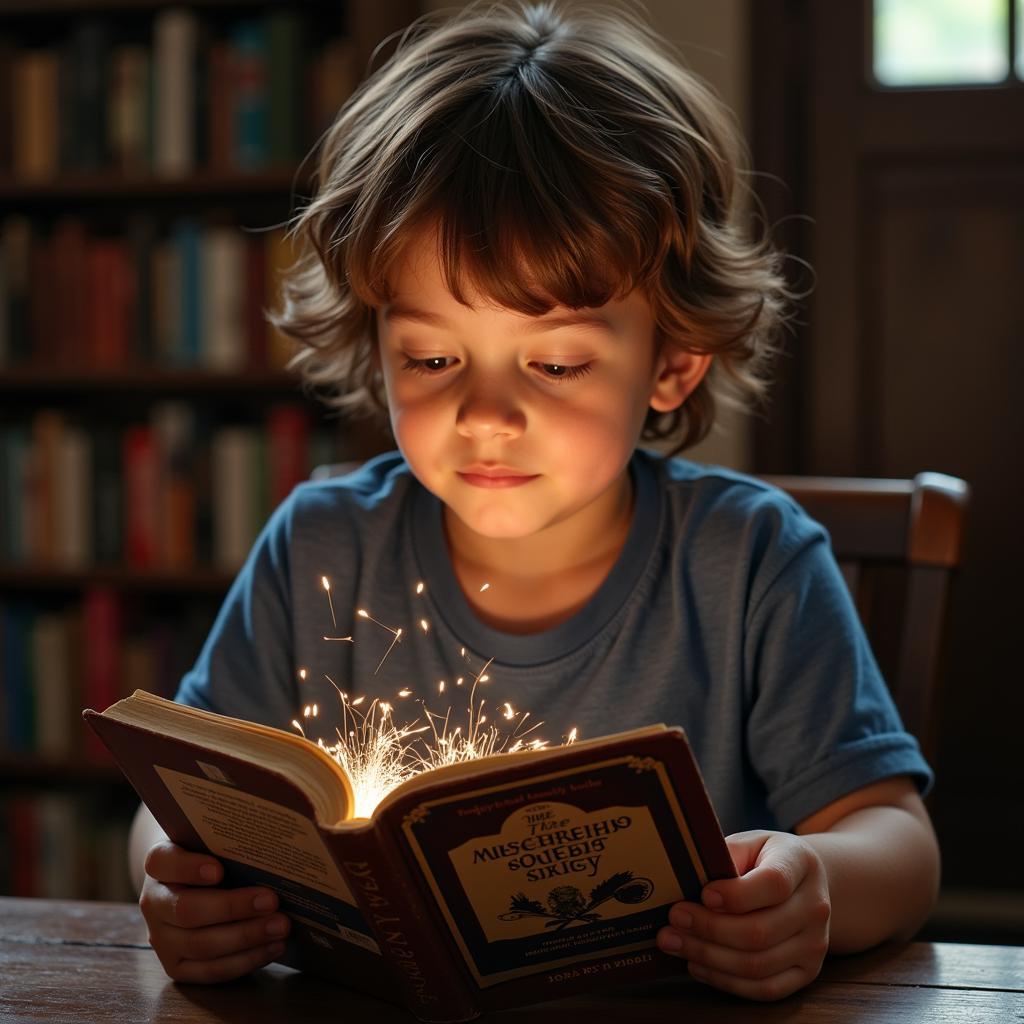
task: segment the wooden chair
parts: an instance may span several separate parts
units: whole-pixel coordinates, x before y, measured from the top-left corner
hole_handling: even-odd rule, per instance
[[[830,534],[832,546],[878,660],[907,729],[917,737],[927,757],[934,754],[934,726],[948,596],[953,572],[962,566],[965,517],[970,488],[963,479],[924,471],[911,480],[888,479],[770,476],[763,478],[790,493]]]

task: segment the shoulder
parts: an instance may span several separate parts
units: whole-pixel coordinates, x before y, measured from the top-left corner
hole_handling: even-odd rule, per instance
[[[416,482],[404,459],[399,452],[389,452],[378,456],[349,471],[322,479],[303,482],[296,487],[285,503],[288,515],[294,519],[302,521],[324,515],[333,517],[348,512],[358,515],[378,511],[402,499]]]
[[[658,476],[672,522],[685,523],[689,531],[698,531],[704,538],[715,536],[731,542],[743,541],[745,546],[758,547],[770,543],[790,551],[827,537],[823,528],[785,491],[759,478],[719,466],[698,464],[678,457],[661,459],[646,455]]]
[[[657,476],[661,494],[663,529],[675,564],[689,577],[715,593],[725,590],[744,593],[752,606],[782,577],[832,572],[829,538],[824,528],[809,516],[790,495],[764,480],[719,466],[705,465],[678,458],[646,457]]]
[[[263,532],[259,547],[266,546],[283,554],[286,550],[294,556],[297,550],[312,546],[315,550],[326,544],[358,546],[365,536],[381,536],[403,518],[408,507],[407,497],[418,485],[401,455],[396,452],[380,455],[350,472],[324,479],[307,481],[297,485],[271,516]]]

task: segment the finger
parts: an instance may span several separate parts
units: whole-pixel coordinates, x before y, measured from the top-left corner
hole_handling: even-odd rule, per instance
[[[721,990],[749,1000],[764,1001],[773,1001],[781,999],[804,987],[817,976],[799,967],[791,967],[771,977],[763,979],[755,979],[745,978],[706,968],[698,964],[691,963],[688,968],[692,978]]]
[[[274,942],[213,960],[185,960],[180,962],[167,972],[173,980],[189,983],[215,983],[235,979],[272,962],[283,954],[285,946],[283,942]]]
[[[720,910],[735,914],[742,914],[780,904],[789,899],[815,867],[813,852],[804,844],[774,844],[766,842],[759,852],[755,865],[739,878],[718,880],[704,887],[701,897],[704,904],[714,910]]]
[[[712,912],[697,904],[680,903],[673,906],[669,913],[669,926],[683,937],[691,937],[741,951],[757,951],[775,946],[802,932],[808,925],[807,911],[799,901],[789,901],[780,906],[740,915]]]
[[[277,896],[272,890],[259,888],[229,889],[199,889],[172,885],[158,887],[148,899],[148,907],[144,907],[148,921],[152,915],[158,920],[177,927],[193,929],[267,915],[277,909]]]
[[[167,928],[162,936],[162,951],[165,958],[176,962],[192,960],[215,960],[283,940],[290,930],[290,922],[284,914],[274,914],[269,916],[251,919],[247,921],[199,928]]]
[[[706,942],[693,936],[682,936],[677,949],[673,945],[672,954],[708,970],[754,980],[763,980],[780,974],[792,967],[800,967],[811,976],[816,976],[827,949],[827,937],[807,930],[779,944],[763,949],[744,951]],[[666,940],[659,935],[659,944]]]
[[[205,854],[191,852],[169,841],[155,844],[147,853],[144,864],[145,873],[155,879],[166,884],[199,885],[215,885],[223,879],[223,869],[219,861]]]
[[[770,833],[763,830],[754,830],[732,834],[726,837],[726,843],[733,861],[734,866],[738,875],[743,875],[754,867],[763,848],[770,837]]]

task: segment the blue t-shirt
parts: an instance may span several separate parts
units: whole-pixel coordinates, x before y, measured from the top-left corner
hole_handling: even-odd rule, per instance
[[[447,552],[440,501],[417,482],[399,453],[380,456],[349,476],[301,484],[270,518],[231,589],[196,664],[182,681],[177,701],[287,729],[305,704],[318,703],[319,717],[305,721],[308,735],[333,742],[341,719],[337,691],[390,701],[399,720],[424,719],[417,696],[436,714],[452,708],[452,724],[465,723],[471,678],[493,659],[477,694],[498,717],[505,701],[544,724],[532,735],[557,744],[575,726],[583,739],[662,721],[685,728],[726,834],[751,828],[792,829],[804,818],[853,790],[886,777],[908,774],[924,792],[933,778],[914,738],[903,730],[823,531],[788,495],[760,481],[728,470],[637,452],[630,463],[636,498],[630,533],[614,567],[587,605],[565,622],[536,635],[510,635],[480,623],[461,591]],[[350,635],[354,642],[325,639]]]

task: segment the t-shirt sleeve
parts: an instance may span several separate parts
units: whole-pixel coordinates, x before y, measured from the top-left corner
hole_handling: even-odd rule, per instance
[[[298,697],[293,671],[293,658],[289,544],[295,494],[275,511],[260,534],[229,591],[194,666],[182,679],[174,700],[221,714],[287,729],[296,712]]]
[[[789,829],[833,801],[861,787],[897,775],[910,775],[922,793],[930,788],[933,777],[915,739],[904,728],[875,659],[844,580],[831,553],[826,532],[800,512],[792,512],[782,530],[777,563],[765,560],[772,573],[748,612],[745,669],[750,685],[747,748],[753,769],[766,786],[768,804],[780,827]]]

